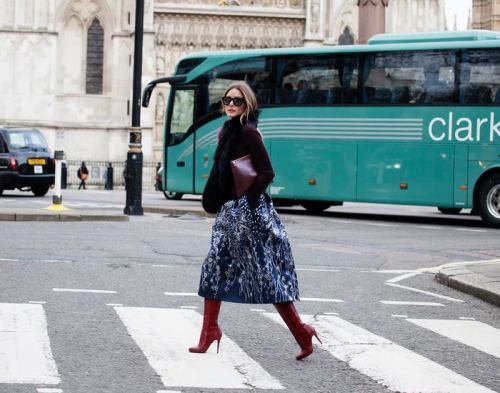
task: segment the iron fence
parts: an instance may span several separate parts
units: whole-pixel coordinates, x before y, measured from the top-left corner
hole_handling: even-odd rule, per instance
[[[111,164],[113,171],[113,184],[115,188],[124,187],[125,183],[124,171],[126,165],[126,161],[115,161],[111,162],[107,161],[84,161],[89,173],[86,181],[86,185],[104,189],[109,164]],[[157,172],[158,164],[153,162],[143,162],[142,184],[143,188],[149,190],[154,189],[155,181],[155,177]],[[82,161],[70,160],[66,160],[67,176],[67,187],[78,187],[80,183],[80,179],[77,176],[77,172],[81,165]]]

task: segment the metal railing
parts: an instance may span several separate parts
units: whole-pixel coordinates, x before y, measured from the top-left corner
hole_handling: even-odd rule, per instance
[[[113,170],[113,184],[114,188],[121,188],[125,187],[125,171],[126,161],[84,161],[89,173],[86,181],[86,185],[91,187],[104,188],[106,182],[107,170],[111,162]],[[155,178],[157,171],[157,163],[153,162],[143,162],[142,184],[144,189],[150,190],[154,189],[155,182]],[[72,160],[65,161],[67,173],[67,184],[68,188],[78,187],[80,183],[80,179],[77,176],[77,172],[81,165],[82,161]]]

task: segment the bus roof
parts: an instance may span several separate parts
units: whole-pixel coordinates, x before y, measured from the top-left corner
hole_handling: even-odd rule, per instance
[[[190,59],[201,59],[205,60],[187,74],[187,81],[191,80],[202,73],[227,62],[240,59],[264,56],[304,55],[313,54],[354,53],[385,51],[412,50],[450,49],[473,48],[500,48],[500,33],[483,30],[468,30],[457,32],[442,32],[399,34],[381,34],[373,36],[366,45],[331,45],[308,47],[278,48],[234,50],[199,52],[192,53],[182,57],[179,61]]]

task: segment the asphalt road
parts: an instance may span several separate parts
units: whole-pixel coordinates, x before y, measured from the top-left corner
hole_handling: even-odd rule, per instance
[[[224,333],[219,355],[213,346],[206,355],[187,354],[186,347],[197,343],[203,300],[193,295],[197,290],[200,266],[208,249],[212,219],[191,215],[148,214],[131,217],[130,222],[39,222],[3,222],[0,231],[0,393],[42,392],[69,393],[242,392],[246,391],[335,392],[500,392],[500,312],[496,307],[436,283],[427,269],[447,263],[500,258],[499,230],[487,228],[474,216],[445,217],[431,208],[349,204],[316,216],[305,214],[301,208],[279,210],[291,240],[302,298],[297,308],[306,318],[311,317],[323,341],[310,358],[298,363],[294,358],[298,348],[289,332],[276,322],[272,305],[223,304],[219,323]],[[123,209],[124,192],[66,191],[64,199],[68,206],[97,209]],[[7,192],[0,199],[0,208],[50,204],[50,197],[35,198]],[[143,193],[143,205],[170,205],[160,193]]]

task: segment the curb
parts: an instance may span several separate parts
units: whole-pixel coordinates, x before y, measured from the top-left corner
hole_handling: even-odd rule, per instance
[[[485,277],[479,274],[477,274],[466,268],[451,268],[447,269],[443,269],[435,274],[435,280],[440,283],[447,286],[476,297],[484,301],[497,306],[500,307],[500,286],[497,282],[497,288],[495,289],[491,288],[494,284]]]
[[[195,209],[185,209],[158,207],[143,207],[144,212],[150,213],[161,214],[171,214],[176,215],[191,214],[195,214],[204,217],[215,217],[215,215],[208,213],[203,210]]]
[[[17,221],[30,222],[37,221],[35,222],[49,221],[53,222],[58,221],[70,222],[79,221],[118,221],[120,222],[129,221],[129,217],[125,215],[116,215],[94,214],[67,214],[33,213],[0,213],[0,221]]]

